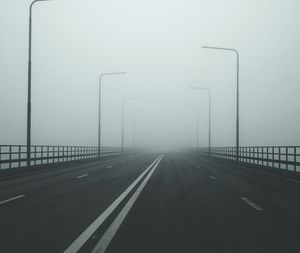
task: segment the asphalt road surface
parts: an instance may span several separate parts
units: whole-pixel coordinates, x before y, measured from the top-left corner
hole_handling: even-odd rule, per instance
[[[300,252],[300,181],[267,172],[260,173],[261,169],[225,160],[192,154],[140,154],[134,155],[108,157],[98,160],[66,164],[56,168],[0,178],[0,252],[59,253],[87,252],[98,253],[160,253],[195,252],[199,253],[254,252]]]

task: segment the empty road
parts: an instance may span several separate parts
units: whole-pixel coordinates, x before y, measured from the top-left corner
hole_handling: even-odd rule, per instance
[[[70,253],[74,252],[139,253],[158,253],[195,252],[200,253],[249,252],[300,252],[299,234],[300,220],[300,181],[267,173],[260,173],[261,168],[235,163],[230,161],[192,154],[137,154],[132,155],[107,157],[97,160],[60,165],[41,171],[33,171],[19,175],[0,177],[0,251],[5,253],[16,252]]]

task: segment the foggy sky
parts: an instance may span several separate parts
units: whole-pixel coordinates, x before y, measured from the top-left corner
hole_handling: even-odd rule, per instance
[[[300,2],[296,0],[159,0],[112,0],[108,1],[90,0],[55,0],[36,4],[33,11],[32,92],[32,144],[67,145],[97,145],[98,101],[98,79],[100,73],[120,71],[127,71],[127,75],[108,77],[103,78],[102,128],[103,146],[119,146],[121,141],[121,111],[122,99],[126,97],[139,96],[140,100],[128,102],[126,106],[125,133],[125,142],[129,147],[133,142],[133,123],[136,116],[136,145],[162,149],[195,145],[196,127],[195,112],[184,105],[199,105],[200,127],[200,146],[208,146],[208,93],[187,89],[188,85],[211,88],[212,94],[212,146],[233,146],[235,142],[236,71],[235,66],[235,55],[230,52],[207,50],[200,48],[205,45],[237,48],[240,52],[240,145],[296,145],[300,143],[300,102],[299,98],[300,88]],[[28,44],[28,9],[31,1],[19,0],[0,0],[0,144],[26,144],[27,70]]]

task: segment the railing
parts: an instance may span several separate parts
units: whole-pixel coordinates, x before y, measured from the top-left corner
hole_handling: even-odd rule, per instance
[[[300,146],[250,146],[246,147],[239,147],[239,161],[242,162],[254,164],[276,168],[282,169],[286,171],[300,172]],[[211,155],[233,160],[236,160],[236,147],[217,147],[211,149]],[[208,151],[206,150],[203,152],[208,153]]]
[[[30,164],[31,166],[69,161],[86,159],[97,158],[98,156],[98,147],[90,146],[41,146],[35,145],[31,146],[30,155]],[[7,169],[27,166],[27,145],[0,145],[0,169]],[[120,153],[120,148],[101,147],[101,155],[105,155],[114,154]]]

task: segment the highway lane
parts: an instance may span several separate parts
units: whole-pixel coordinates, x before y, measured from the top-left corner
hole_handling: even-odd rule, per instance
[[[98,160],[90,160],[74,162],[63,164],[50,164],[48,169],[42,168],[39,170],[35,170],[33,171],[24,169],[24,171],[21,171],[16,174],[8,175],[0,177],[0,199],[4,199],[7,198],[15,192],[17,193],[23,190],[28,191],[36,188],[40,186],[45,187],[50,183],[51,185],[51,178],[53,178],[55,183],[62,182],[67,179],[72,175],[70,173],[75,176],[83,174],[90,171],[96,171],[100,168],[105,168],[105,166],[111,166],[116,165],[132,158],[126,158],[126,156],[114,156],[112,157],[108,157],[102,158],[100,164]],[[21,189],[18,188],[20,185]]]
[[[35,173],[28,175],[3,179],[0,180],[1,190],[1,201],[14,196],[23,195],[27,196],[0,204],[0,252],[61,252],[101,213],[145,170],[154,159],[156,155],[144,155],[142,156],[123,156],[97,161],[92,161],[85,163],[65,165],[65,168],[50,170],[43,173]],[[79,177],[83,175],[87,175],[84,177]]]
[[[0,198],[0,252],[63,252],[68,253],[77,252],[71,247],[80,237],[84,238],[78,253],[93,253],[178,252],[300,252],[300,245],[298,241],[298,228],[300,224],[300,183],[294,182],[243,169],[247,165],[240,165],[230,161],[191,154],[168,154],[159,157],[153,154],[117,157],[100,161],[92,161],[78,165],[72,164],[61,170],[56,170],[25,176],[15,177],[0,181],[1,193],[6,198],[13,196],[24,196],[1,204]],[[100,248],[105,244],[106,250]]]
[[[300,246],[296,229],[299,229],[299,200],[300,194],[299,185],[289,182],[232,167],[230,163],[225,164],[221,162],[204,157],[196,156],[170,155],[165,157],[152,177],[129,214],[126,218],[108,247],[106,253],[127,252],[213,252],[300,252]]]
[[[291,235],[294,239],[298,238],[299,233],[300,215],[300,182],[297,178],[294,180],[290,180],[290,178],[268,175],[261,167],[244,164],[237,166],[235,162],[225,160],[221,159],[209,158],[205,156],[201,157],[197,156],[195,158],[205,171],[209,174],[214,176],[219,179],[218,183],[228,190],[241,196],[246,196],[264,208],[264,213],[269,221],[278,225],[282,230]]]

